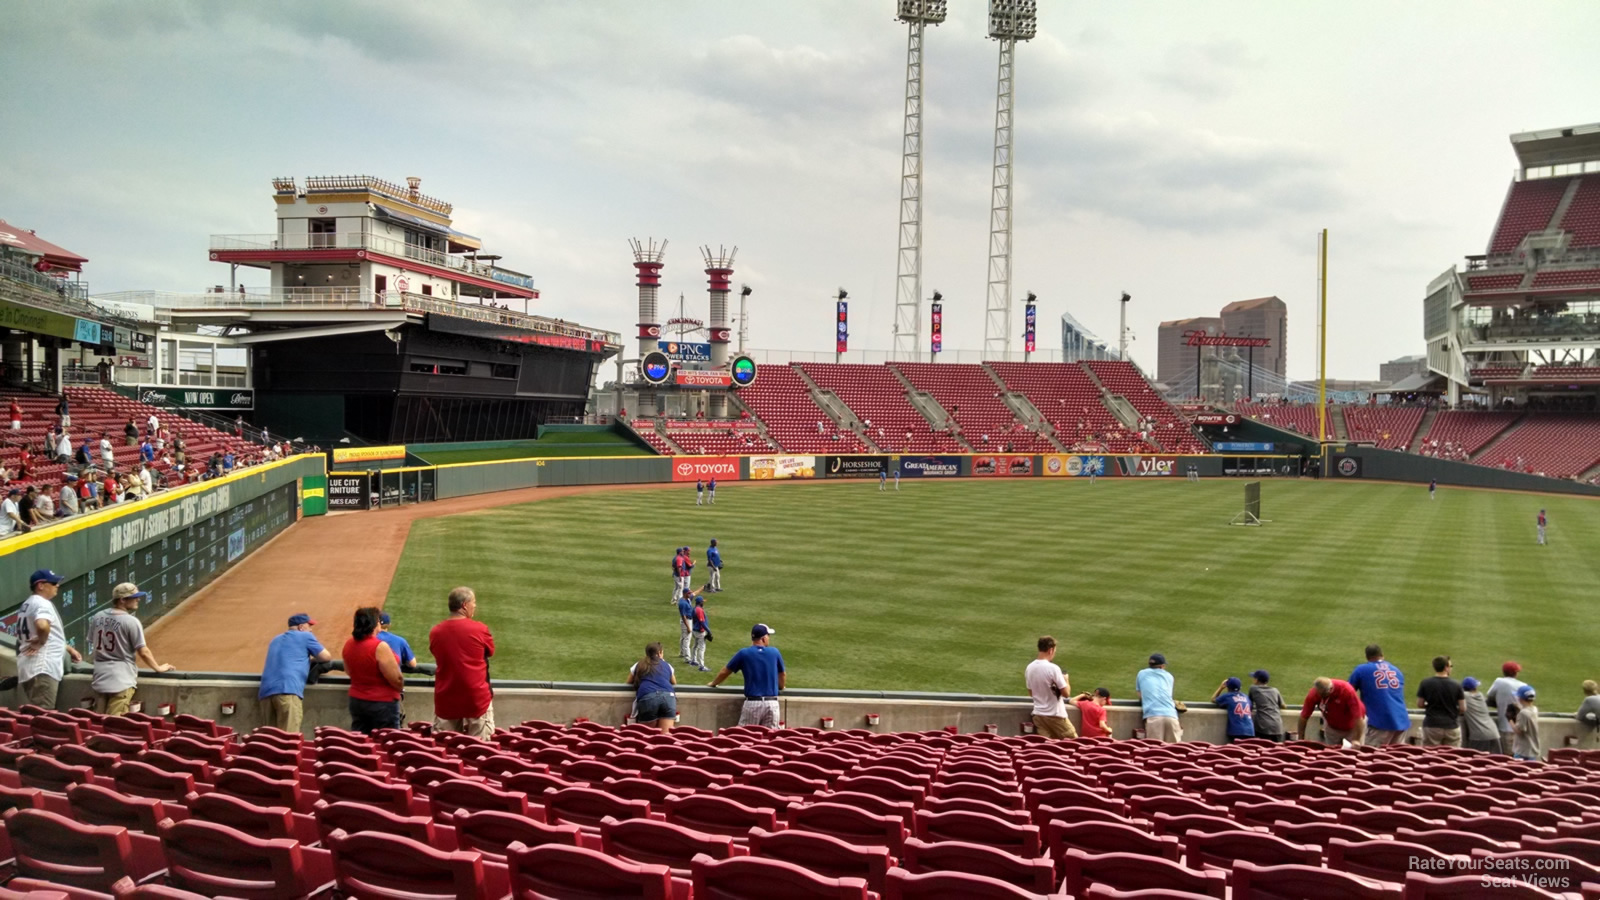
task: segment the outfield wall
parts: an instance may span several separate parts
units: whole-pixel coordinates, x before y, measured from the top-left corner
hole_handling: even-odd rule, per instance
[[[1441,485],[1595,496],[1600,496],[1600,486],[1591,485],[1454,461],[1354,444],[1331,445],[1325,449],[1324,471],[1334,480],[1357,478],[1423,483],[1436,479]]]
[[[789,726],[821,727],[823,717],[833,717],[835,729],[863,728],[876,732],[930,731],[951,728],[961,733],[981,732],[992,724],[999,735],[1016,735],[1031,717],[1031,701],[1025,697],[981,695],[791,689],[780,700],[780,717]],[[622,725],[632,709],[633,692],[612,684],[541,682],[495,682],[494,711],[499,728],[534,719],[566,723],[582,718],[604,725]],[[142,671],[136,698],[151,715],[163,704],[173,704],[171,715],[186,713],[214,719],[241,732],[272,722],[269,714],[257,701],[257,678],[209,673],[158,675]],[[737,687],[718,689],[694,686],[678,686],[679,723],[709,730],[736,726],[743,699]],[[349,727],[347,682],[340,676],[306,688],[303,729],[309,734],[318,726]],[[1181,718],[1185,742],[1224,742],[1227,715],[1206,701],[1195,700]],[[408,679],[403,700],[406,721],[432,721],[433,687],[430,679]],[[1574,716],[1545,714],[1539,719],[1545,749],[1565,747],[1579,732]],[[1107,721],[1116,739],[1131,738],[1143,724],[1137,701],[1114,701]],[[88,668],[80,666],[61,685],[59,705],[63,708],[79,706],[90,696]],[[0,672],[14,673],[15,657],[8,645],[0,649]],[[1420,742],[1421,713],[1413,712],[1411,737]],[[1284,710],[1285,727],[1296,728],[1298,709]],[[1082,727],[1076,708],[1068,710],[1075,727]],[[880,717],[876,726],[867,725],[868,713]],[[224,714],[223,703],[235,704],[233,715]],[[1320,727],[1320,713],[1313,716],[1312,733]]]
[[[140,616],[147,626],[300,518],[302,480],[312,487],[325,471],[323,455],[308,454],[273,463],[251,467],[225,477],[168,490],[141,502],[122,504],[69,519],[57,525],[0,542],[0,584],[8,587],[0,623],[9,632],[26,591],[29,574],[45,567],[63,576],[56,604],[62,615],[68,641],[81,648],[88,618],[108,601],[111,587],[122,581],[132,581],[151,594],[141,604]]]

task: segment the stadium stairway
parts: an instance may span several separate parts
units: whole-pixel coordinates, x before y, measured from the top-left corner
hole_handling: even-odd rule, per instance
[[[1335,438],[1340,441],[1350,441],[1350,435],[1345,416],[1345,408],[1341,406],[1332,406],[1330,409]]]
[[[770,900],[787,897],[882,898],[1293,897],[1576,897],[1583,883],[1600,884],[1600,751],[1552,748],[1549,762],[1526,762],[1454,747],[1333,748],[1311,742],[1246,739],[1227,745],[927,732],[738,727],[715,730],[528,720],[482,740],[417,723],[369,734],[319,726],[312,737],[263,726],[245,734],[198,716],[115,715],[25,707],[0,710],[0,729],[12,738],[0,755],[1,841],[9,855],[6,896],[18,896],[131,897],[629,897]],[[1536,871],[1556,893],[1482,889],[1483,871]],[[1434,879],[1415,870],[1467,869],[1466,879]]]
[[[1405,449],[1409,452],[1420,452],[1440,412],[1440,408],[1435,405],[1430,405],[1425,410],[1424,415],[1411,441]]]

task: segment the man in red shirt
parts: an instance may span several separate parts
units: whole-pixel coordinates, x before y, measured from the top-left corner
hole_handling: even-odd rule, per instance
[[[1320,708],[1323,714],[1323,742],[1337,747],[1345,740],[1360,746],[1364,735],[1366,710],[1353,686],[1347,681],[1325,677],[1315,679],[1313,687],[1306,696],[1300,715],[1298,729],[1301,739],[1309,739],[1307,729],[1313,711]]]
[[[485,740],[491,739],[495,728],[492,704],[492,690],[489,683],[488,660],[495,652],[493,637],[487,626],[475,620],[476,600],[474,590],[465,586],[452,589],[448,598],[450,616],[429,632],[429,647],[437,668],[435,676],[435,730],[460,732]]]
[[[1074,704],[1080,712],[1082,725],[1079,731],[1081,737],[1111,739],[1112,735],[1107,722],[1107,708],[1111,701],[1109,690],[1100,686],[1092,693],[1086,692],[1078,694],[1074,699]]]

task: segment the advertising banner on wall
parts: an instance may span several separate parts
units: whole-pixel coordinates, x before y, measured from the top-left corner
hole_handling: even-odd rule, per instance
[[[396,459],[404,459],[406,455],[405,445],[386,445],[382,446],[371,446],[336,448],[332,451],[334,463],[366,462]]]
[[[1346,478],[1357,478],[1362,477],[1362,458],[1351,456],[1333,457],[1332,471],[1339,477]]]
[[[978,477],[1025,477],[1034,475],[1033,457],[1028,455],[1001,454],[973,456],[971,475]]]
[[[676,457],[673,463],[672,477],[674,482],[707,480],[714,478],[725,481],[739,479],[739,460],[734,457]]]
[[[823,456],[823,471],[828,478],[867,477],[874,478],[888,471],[887,458],[882,456],[852,455],[848,456]]]
[[[162,407],[172,405],[201,409],[253,410],[254,390],[250,388],[219,388],[203,389],[176,387],[140,387],[138,401],[147,405]]]
[[[1215,426],[1219,425],[1228,426],[1238,424],[1239,418],[1236,414],[1226,413],[1202,413],[1194,417],[1194,424],[1205,426]]]
[[[707,343],[672,341],[658,341],[658,348],[670,358],[674,360],[684,361],[709,362],[711,357],[711,345]]]
[[[679,370],[676,374],[675,383],[685,387],[726,388],[731,384],[732,378],[730,372],[717,370],[712,371],[692,370]]]
[[[1161,456],[1127,456],[1119,458],[1124,474],[1137,477],[1155,476],[1160,477],[1177,475],[1179,471],[1178,461],[1175,457]]]
[[[1107,457],[1101,455],[1061,454],[1054,454],[1043,457],[1042,474],[1048,477],[1086,477],[1091,476],[1102,477],[1119,474],[1115,467],[1107,464]]]
[[[369,477],[365,472],[358,474],[329,474],[327,478],[327,507],[329,511],[366,509],[370,508],[371,500]]]
[[[816,456],[755,456],[750,458],[750,479],[755,480],[807,479],[816,478]]]
[[[908,478],[955,477],[960,475],[961,456],[928,455],[926,456],[899,456],[891,464],[891,472],[897,464],[901,477]]]
[[[1275,444],[1271,442],[1215,442],[1213,446],[1216,451],[1221,452],[1252,453],[1270,453],[1274,451]]]

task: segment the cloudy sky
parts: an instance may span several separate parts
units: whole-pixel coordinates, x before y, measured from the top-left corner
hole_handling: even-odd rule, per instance
[[[664,292],[705,313],[699,244],[739,245],[736,279],[754,287],[750,334],[755,348],[831,350],[833,289],[851,291],[854,348],[891,346],[905,37],[890,0],[586,0],[533,2],[13,3],[0,30],[0,110],[7,122],[0,216],[87,256],[93,290],[196,290],[227,279],[226,267],[206,261],[208,235],[272,231],[269,177],[344,174],[423,178],[423,191],[455,203],[457,226],[538,279],[543,312],[628,333],[636,317],[628,237],[669,238]],[[1380,360],[1422,351],[1420,301],[1426,282],[1467,253],[1482,252],[1514,168],[1509,133],[1600,120],[1593,98],[1600,79],[1600,4],[1589,0],[1522,5],[1436,0],[1409,3],[1081,2],[1041,0],[1039,36],[1017,54],[1015,291],[1040,294],[1043,346],[1058,346],[1054,322],[1063,309],[1114,340],[1119,292],[1130,291],[1134,358],[1153,369],[1158,320],[1210,313],[1229,301],[1275,293],[1290,305],[1290,374],[1313,374],[1316,231],[1331,228],[1330,376],[1374,379]],[[925,288],[946,294],[946,348],[981,348],[997,46],[984,38],[984,0],[950,0],[950,19],[926,39]]]

